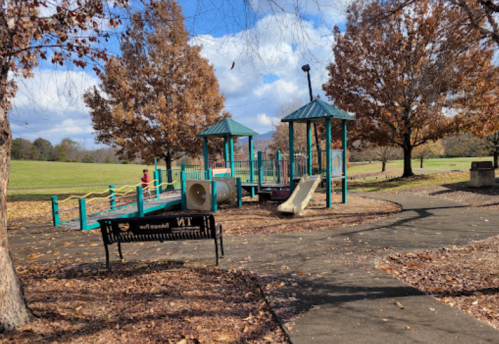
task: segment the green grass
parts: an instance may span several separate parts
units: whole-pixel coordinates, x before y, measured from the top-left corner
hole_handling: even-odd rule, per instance
[[[384,180],[378,180],[363,182],[349,182],[348,187],[349,191],[371,192],[382,191],[388,192],[400,189],[425,186],[430,185],[436,185],[456,183],[469,181],[469,172],[462,172],[460,173],[449,173],[425,175],[421,175],[402,179],[400,178]]]
[[[420,162],[416,159],[412,160],[412,166],[415,173],[434,172],[457,170],[469,171],[472,161],[492,161],[492,157],[484,157],[480,158],[476,157],[459,157],[457,158],[446,158],[430,159],[424,160],[423,171],[419,171]],[[349,175],[364,173],[381,172],[382,162],[373,162],[371,163],[353,163],[351,167],[347,170]],[[399,170],[403,169],[403,160],[396,160],[387,164],[386,169],[389,170],[397,169]]]
[[[85,193],[97,191],[106,191],[107,185],[114,184],[134,184],[139,183],[142,176],[142,170],[147,167],[151,173],[154,169],[154,166],[150,166],[130,164],[94,164],[38,161],[11,161],[10,167],[9,190],[8,195],[10,201],[49,200],[51,195],[57,195],[61,200],[71,195],[84,195]],[[30,188],[34,190],[12,190],[12,189]],[[61,187],[61,189],[53,189],[56,187]]]

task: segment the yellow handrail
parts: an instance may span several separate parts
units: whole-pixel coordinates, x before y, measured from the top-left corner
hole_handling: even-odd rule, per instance
[[[125,185],[117,189],[111,189],[115,191],[114,192],[114,196],[125,196],[135,191],[133,190],[125,193],[121,193],[121,194],[117,192],[126,188],[132,188],[144,184],[141,182],[136,184],[130,185]],[[109,189],[104,190],[106,191],[98,192],[90,192],[82,196],[73,195],[63,200],[60,200],[59,203],[65,202],[70,200],[73,199],[85,198],[93,194],[102,194],[109,191]],[[102,197],[95,197],[87,200],[86,202],[90,202],[94,200],[103,200],[111,198],[113,195],[108,195],[110,196]],[[163,186],[167,186],[172,185],[180,181],[174,181],[170,183],[164,182],[158,185],[157,187]],[[158,182],[160,181],[155,179],[150,182],[151,183]]]

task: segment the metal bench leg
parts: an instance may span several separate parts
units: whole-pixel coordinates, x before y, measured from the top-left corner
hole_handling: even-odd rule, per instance
[[[224,257],[224,251],[223,242],[223,238],[224,237],[220,236],[220,241],[221,253],[221,257]]]
[[[218,245],[216,237],[215,236],[214,242],[215,240],[215,245],[216,261],[216,266],[219,266],[219,258],[218,249]]]
[[[109,269],[110,269],[109,254],[109,252],[107,244],[104,244],[106,256],[106,268]]]
[[[121,244],[122,243],[118,242],[118,249],[121,261],[122,259],[123,261],[123,257],[121,248]]]

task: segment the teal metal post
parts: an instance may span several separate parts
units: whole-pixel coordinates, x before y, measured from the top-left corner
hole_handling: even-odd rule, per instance
[[[312,140],[311,121],[309,120],[308,119],[306,123],[307,127],[307,158],[307,172],[308,176],[313,174],[312,167]]]
[[[159,193],[162,193],[163,192],[163,188],[162,183],[163,183],[162,178],[162,170],[160,169],[158,169],[158,173],[159,189]],[[173,188],[174,190],[174,185]]]
[[[213,178],[213,176],[212,169],[208,169],[207,174],[206,180],[212,180]]]
[[[207,137],[204,137],[203,140],[203,148],[204,166],[204,170],[206,171],[209,167],[209,159],[208,150]]]
[[[277,150],[276,153],[277,172],[277,183],[281,184],[281,175],[282,171],[281,164],[281,154],[280,150]]]
[[[331,208],[332,207],[331,190],[331,166],[332,168],[331,161],[331,121],[330,117],[325,119],[326,125],[326,167],[327,171],[326,172],[326,204],[327,208]]]
[[[111,197],[110,198],[110,206],[111,210],[115,210],[116,208],[115,191],[115,186],[113,185],[109,185],[109,192]]]
[[[251,136],[249,136],[249,153],[250,173],[250,183],[254,183],[254,154],[253,137]],[[254,198],[255,196],[255,189],[252,185],[251,190],[251,197]]]
[[[86,207],[85,200],[84,198],[80,198],[79,200],[79,204],[80,222],[80,226],[81,230],[86,230],[88,229],[87,222]]]
[[[346,120],[342,120],[342,138],[343,160],[343,170],[342,191],[342,203],[346,204],[347,202],[347,129]]]
[[[143,217],[144,215],[144,211],[143,204],[144,206],[143,199],[143,192],[142,185],[141,187],[140,185],[136,187],[136,194],[137,208],[138,216]]]
[[[229,146],[230,152],[230,163],[231,173],[231,177],[234,177],[234,150],[233,141],[233,137],[231,134],[229,137],[229,142],[230,148]]]
[[[159,198],[160,193],[159,192],[159,174],[157,170],[154,173],[154,186],[156,198]]]
[[[58,202],[58,198],[57,196],[53,196],[51,197],[52,205],[53,224],[55,226],[61,225],[60,224],[60,220]]]
[[[242,185],[241,178],[239,177],[237,178],[236,178],[237,196],[237,207],[241,207],[242,205]]]
[[[217,184],[216,180],[212,180],[211,182],[212,190],[212,212],[216,212],[215,213],[218,211],[217,196]]]
[[[184,170],[182,170],[181,173],[181,209],[184,210],[186,209],[186,175]]]
[[[261,190],[263,179],[263,163],[262,152],[260,151],[258,151],[258,190]]]
[[[225,136],[224,139],[224,154],[225,168],[229,168],[229,164],[228,160],[229,156],[229,145],[227,136]]]
[[[157,158],[154,158],[155,170],[156,172],[157,170]]]
[[[293,122],[289,122],[289,162],[290,166],[289,167],[290,188],[291,194],[294,190],[294,131]]]

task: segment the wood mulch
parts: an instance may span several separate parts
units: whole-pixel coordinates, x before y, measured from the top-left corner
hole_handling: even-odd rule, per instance
[[[18,331],[0,335],[0,343],[174,343],[179,344],[202,343],[289,343],[287,338],[263,297],[258,281],[246,271],[225,271],[215,268],[200,267],[162,261],[119,264],[111,272],[96,264],[85,264],[78,266],[66,266],[53,263],[48,264],[34,263],[16,268],[25,285],[25,294],[30,307],[37,317]]]
[[[373,222],[392,215],[401,210],[400,206],[394,203],[381,200],[348,195],[348,204],[341,204],[341,195],[333,194],[333,204],[331,209],[326,209],[326,198],[324,192],[316,192],[308,206],[301,215],[284,214],[277,211],[278,202],[257,203],[257,198],[243,197],[243,207],[236,208],[221,204],[219,211],[216,215],[216,221],[223,224],[224,235],[242,235],[259,234],[303,232],[338,228]],[[199,211],[186,210],[173,212],[170,211],[164,214],[180,214],[199,213]]]

